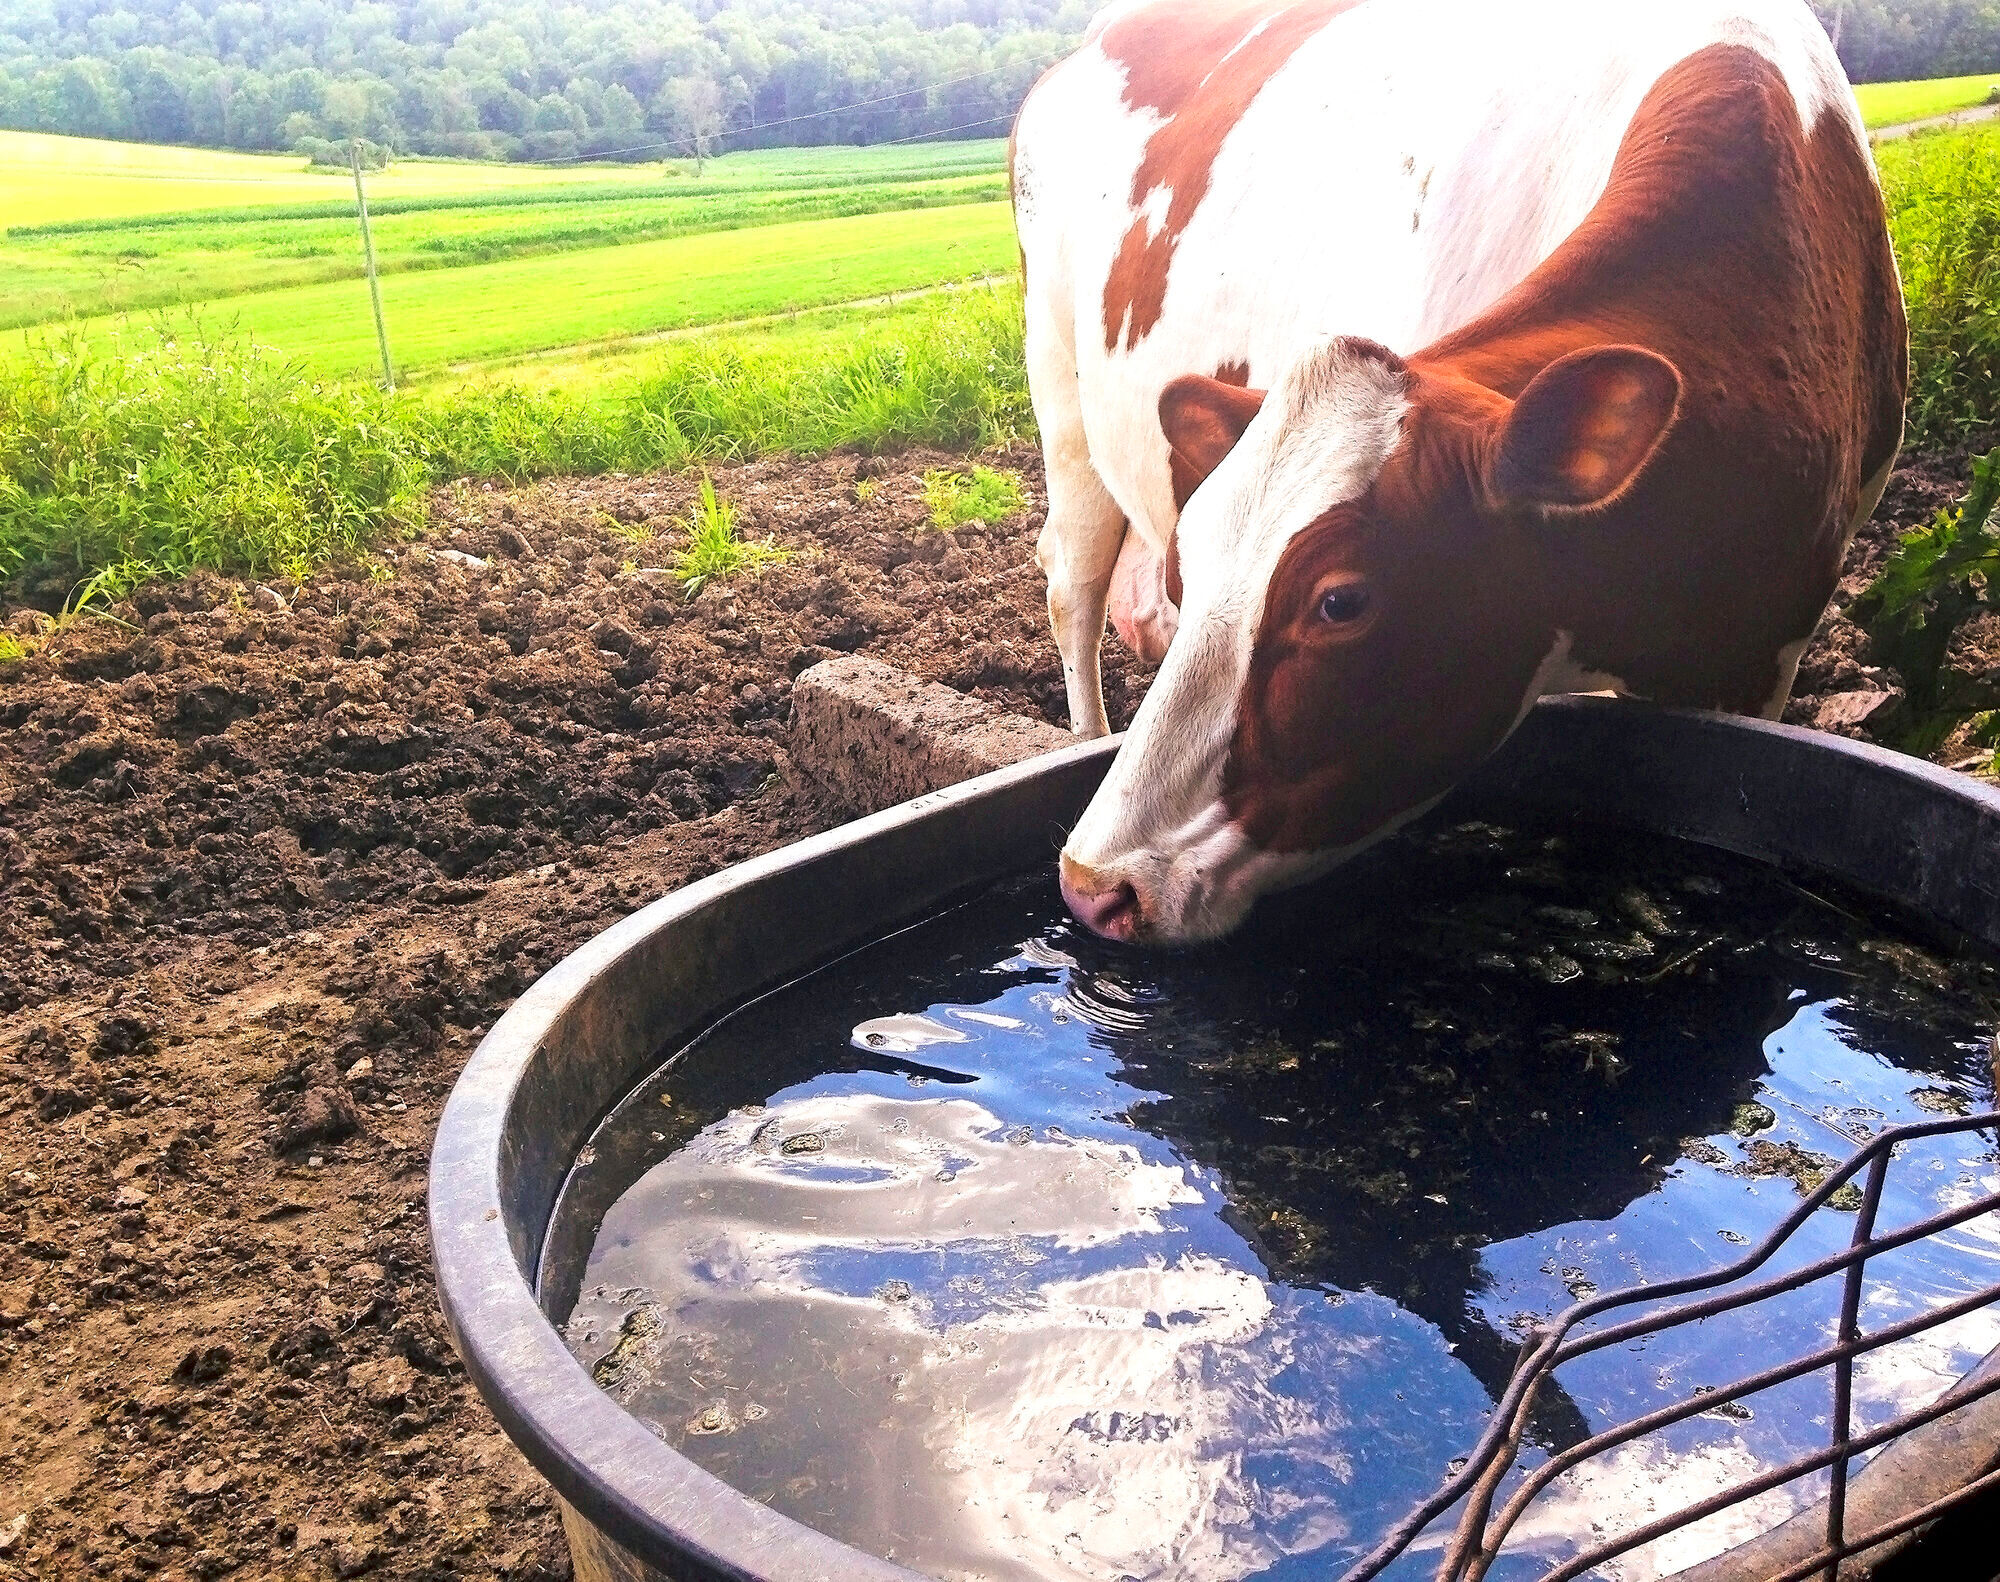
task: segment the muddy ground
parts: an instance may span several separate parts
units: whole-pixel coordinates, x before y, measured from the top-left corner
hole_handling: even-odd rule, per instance
[[[758,463],[717,473],[748,531],[792,550],[790,563],[687,601],[663,574],[695,495],[691,479],[664,476],[441,490],[423,540],[298,587],[198,579],[144,590],[112,620],[76,622],[0,684],[0,1577],[559,1578],[569,1573],[549,1499],[482,1410],[452,1357],[434,1306],[423,1212],[428,1143],[445,1094],[479,1035],[538,973],[613,920],[694,877],[825,826],[835,816],[792,773],[782,746],[792,677],[819,658],[856,649],[1016,709],[1060,720],[1063,691],[1030,549],[1041,519],[1039,464],[1024,451],[1000,459],[1025,474],[1031,509],[1008,523],[933,532],[920,499],[923,472],[961,457]],[[1894,719],[1896,678],[1870,664],[1862,634],[1836,616],[1807,660],[1792,717],[1863,734]],[[1850,599],[1893,537],[1959,491],[1964,456],[1914,462],[1855,551]],[[2000,642],[1970,633],[1961,669],[2000,697]],[[1129,718],[1145,675],[1108,643],[1112,712]]]

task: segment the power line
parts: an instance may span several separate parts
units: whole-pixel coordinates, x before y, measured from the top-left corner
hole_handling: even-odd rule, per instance
[[[819,110],[752,125],[738,131],[759,133],[818,119],[881,106],[918,93],[926,94],[1022,67],[1046,65],[1068,53],[1066,49],[1008,62],[973,73],[928,84],[913,85],[889,94],[843,106]],[[692,141],[685,138],[669,138],[624,148],[517,163],[533,166],[554,166],[611,159],[624,155],[673,149],[692,151]],[[884,140],[875,146],[905,143],[1011,119],[1001,114],[958,127]]]
[[[949,128],[917,133],[894,139],[885,139],[871,146],[887,146],[909,143],[926,139],[946,137],[955,132],[970,130],[977,127],[1009,122],[1013,119],[1012,114],[1003,114]]]

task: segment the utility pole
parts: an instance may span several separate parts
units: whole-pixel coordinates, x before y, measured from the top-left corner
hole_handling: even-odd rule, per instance
[[[376,262],[369,225],[358,139],[350,139],[350,154],[368,280],[386,387],[392,395],[395,390],[395,380],[380,293]]]

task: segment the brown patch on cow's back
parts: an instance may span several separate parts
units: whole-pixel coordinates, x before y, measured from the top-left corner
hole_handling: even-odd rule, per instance
[[[1126,70],[1125,104],[1166,118],[1149,139],[1129,194],[1135,216],[1107,278],[1103,301],[1106,350],[1136,346],[1158,322],[1177,245],[1210,188],[1212,167],[1222,145],[1266,83],[1313,33],[1362,0],[1164,0],[1126,14],[1103,29],[1097,41],[1108,57]],[[1144,210],[1153,192],[1171,191],[1167,212],[1157,232],[1150,232]]]

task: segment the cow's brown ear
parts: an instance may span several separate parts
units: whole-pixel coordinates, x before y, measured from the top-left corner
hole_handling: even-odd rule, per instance
[[[1171,450],[1172,480],[1177,506],[1184,507],[1195,491],[1229,453],[1262,406],[1266,393],[1200,375],[1187,375],[1168,384],[1159,402],[1160,421]]]
[[[1486,470],[1488,491],[1503,505],[1558,511],[1582,511],[1611,505],[1632,486],[1656,452],[1677,417],[1683,380],[1673,364],[1651,351],[1631,346],[1607,346],[1578,351],[1549,364],[1524,390],[1501,427]]]

